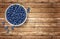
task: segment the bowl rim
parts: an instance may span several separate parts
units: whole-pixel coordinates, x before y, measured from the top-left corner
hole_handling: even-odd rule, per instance
[[[27,18],[27,11],[25,7],[24,6],[17,3],[16,3],[9,5],[6,10],[5,13],[5,20],[12,26],[20,26],[24,24],[26,22]],[[17,5],[22,6],[25,10],[26,14],[26,18],[25,19],[21,24],[17,25],[15,25],[11,23],[7,20],[6,14],[7,10],[13,5]]]

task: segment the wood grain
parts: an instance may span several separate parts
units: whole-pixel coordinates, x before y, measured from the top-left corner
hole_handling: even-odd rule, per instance
[[[60,39],[60,0],[0,0],[0,39]],[[5,11],[10,4],[14,4],[12,3],[18,3],[22,5],[27,9],[29,6],[30,8],[30,13],[28,13],[27,17],[28,15],[28,17],[27,21],[22,25],[19,27],[15,27],[14,30],[11,30],[10,33],[6,33],[6,29],[5,31],[3,24],[2,26],[2,22],[5,22],[5,26],[9,26],[9,30],[11,27],[10,23],[9,25],[8,23],[5,19]]]

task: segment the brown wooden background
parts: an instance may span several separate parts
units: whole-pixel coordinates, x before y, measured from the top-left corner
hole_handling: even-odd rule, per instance
[[[0,39],[60,39],[60,0],[0,0],[0,18],[4,18],[1,20],[0,21]],[[6,32],[6,34],[3,33],[7,31],[4,30],[4,27],[3,27],[1,22],[5,21],[6,23],[5,26],[9,26],[9,25],[5,20],[5,18],[4,17],[6,8],[11,4],[13,4],[14,3],[18,3],[24,5],[26,9],[27,8],[30,7],[30,10],[31,8],[29,15],[28,13],[28,18],[25,24],[24,23],[21,27],[15,28],[14,28],[13,32],[12,30],[8,36]]]

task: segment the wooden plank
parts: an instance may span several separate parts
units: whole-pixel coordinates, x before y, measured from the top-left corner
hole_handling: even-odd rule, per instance
[[[0,18],[5,18],[5,13],[0,13]]]
[[[10,30],[9,35],[16,36],[18,35],[18,36],[22,35],[25,36],[29,36],[27,35],[32,36],[50,36],[55,34],[51,32],[18,32],[14,31],[16,32],[11,31]],[[4,36],[8,35],[6,32],[0,32],[1,37],[2,36]]]
[[[60,8],[55,8],[57,13],[60,12]]]
[[[23,38],[21,39],[51,39],[51,36],[23,36]]]
[[[14,28],[14,30],[9,32],[11,33],[9,34],[16,35],[40,35],[38,36],[43,35],[54,35],[53,30],[54,32],[53,28],[37,28],[39,29],[35,28]],[[5,28],[0,28],[1,30]],[[0,32],[0,34],[2,33],[4,32]],[[5,30],[4,33],[6,33]]]
[[[58,9],[48,8],[31,8],[30,11],[32,13],[59,13],[60,11]],[[5,12],[6,8],[0,8],[0,12],[3,13]]]
[[[52,28],[16,28],[12,31],[15,32],[37,32],[35,33],[40,32],[48,32],[49,33],[54,32],[54,29]]]
[[[1,2],[7,2],[5,3],[10,2],[17,2],[17,0],[4,0]]]
[[[28,6],[35,8],[60,8],[60,3],[24,3],[21,5]]]
[[[60,13],[29,13],[28,16],[30,18],[50,18],[54,17],[55,18],[59,18],[60,17]]]
[[[60,13],[56,13],[55,16],[55,17],[60,18]]]
[[[0,8],[0,12],[4,12],[5,13],[6,8]]]
[[[35,18],[37,19],[33,18],[29,18],[31,19],[27,20],[27,22],[31,22],[38,23],[55,23],[56,22],[54,18]],[[35,21],[34,22],[34,20],[35,20]]]
[[[18,2],[48,2],[48,0],[37,0],[39,1],[35,0],[18,0]],[[7,3],[8,2],[17,2],[17,0],[6,0],[8,1],[4,0],[2,1]]]
[[[55,8],[57,9],[53,8],[31,8],[31,11],[29,12],[35,13],[39,13],[37,12],[44,13],[59,13],[60,11],[59,12],[60,9],[58,8],[59,9]]]
[[[54,18],[27,18],[27,21],[25,22],[34,23],[57,23],[56,19]],[[1,23],[3,20],[0,21]],[[5,21],[5,20],[4,19],[4,21]]]
[[[54,32],[55,34],[55,36],[60,36],[60,32]]]
[[[58,2],[56,3],[60,2],[60,0],[49,0],[49,2]]]
[[[14,35],[14,36],[10,36],[10,35],[9,36],[4,36],[4,34],[1,33],[1,32],[5,32],[4,27],[0,27],[0,39],[60,39],[60,31],[59,30],[60,30],[60,3],[51,3],[51,2],[60,2],[59,0],[18,0],[19,3],[25,6],[27,8],[27,7],[30,7],[31,8],[30,13],[28,14],[28,18],[27,21],[21,27],[15,27],[13,31],[10,31],[11,32],[11,35]],[[17,2],[17,0],[8,0],[6,1],[6,0],[3,0],[3,2],[6,2],[6,3],[0,3],[0,11],[1,13],[0,13],[0,16],[1,18],[4,18],[4,15],[5,13],[4,13],[7,7],[9,6],[10,4]],[[0,20],[0,26],[3,26],[1,22],[5,21],[6,22],[6,24],[5,24],[6,27],[8,25],[8,26],[12,26],[7,23],[5,19],[2,20]],[[15,36],[15,35],[18,35],[18,36]],[[2,0],[0,2],[2,2]],[[55,35],[57,35],[56,37]],[[49,1],[49,4],[48,1]],[[12,2],[10,3],[10,2]],[[55,18],[55,17],[57,17]],[[52,35],[50,36],[50,35]],[[8,2],[9,2],[9,3]],[[24,2],[24,3],[23,2]],[[47,2],[47,3],[46,3]],[[10,27],[9,28],[10,28]]]
[[[60,3],[55,3],[56,8],[57,7],[60,7]]]
[[[53,39],[60,39],[60,36],[53,36]]]
[[[29,7],[27,6],[31,7],[35,8],[33,7],[37,8],[35,7],[39,8],[46,7],[44,8],[54,7],[52,8],[59,7],[60,7],[60,3],[53,3],[55,4],[49,3],[18,3],[27,7]],[[13,3],[0,3],[0,7],[2,5],[6,5],[6,6],[11,4]]]
[[[8,36],[0,36],[0,39],[21,39],[22,36],[12,36],[6,35]]]
[[[4,39],[2,38],[6,39],[51,39],[51,36],[23,36],[19,35],[21,36],[0,36],[1,39]],[[43,37],[44,37],[45,38],[43,38]]]
[[[52,7],[52,3],[47,3],[49,4],[45,3],[18,3],[25,6],[26,7],[38,8],[48,8],[55,7],[53,8],[58,7],[59,7],[59,5],[58,4],[59,3],[54,3]],[[8,6],[13,3],[0,3],[0,6],[4,7],[3,6],[3,5]],[[58,5],[58,6],[55,6],[57,5]]]
[[[55,28],[54,29],[55,31],[53,32],[60,32],[60,29],[59,31],[60,28]]]
[[[1,29],[0,27],[0,33],[3,32],[5,32],[5,29],[3,28]]]
[[[18,0],[18,2],[48,2],[48,0],[37,0],[39,1],[35,0]]]

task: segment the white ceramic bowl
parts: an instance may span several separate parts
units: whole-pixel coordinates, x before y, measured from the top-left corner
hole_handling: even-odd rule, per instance
[[[27,19],[27,11],[25,7],[19,4],[12,4],[9,6],[8,7],[5,12],[5,18],[8,23],[12,26],[20,26],[24,24]],[[7,20],[6,13],[10,6],[11,7],[13,5],[17,5],[21,6],[25,9],[26,17],[24,21],[20,24],[19,25],[15,25],[11,23]]]

